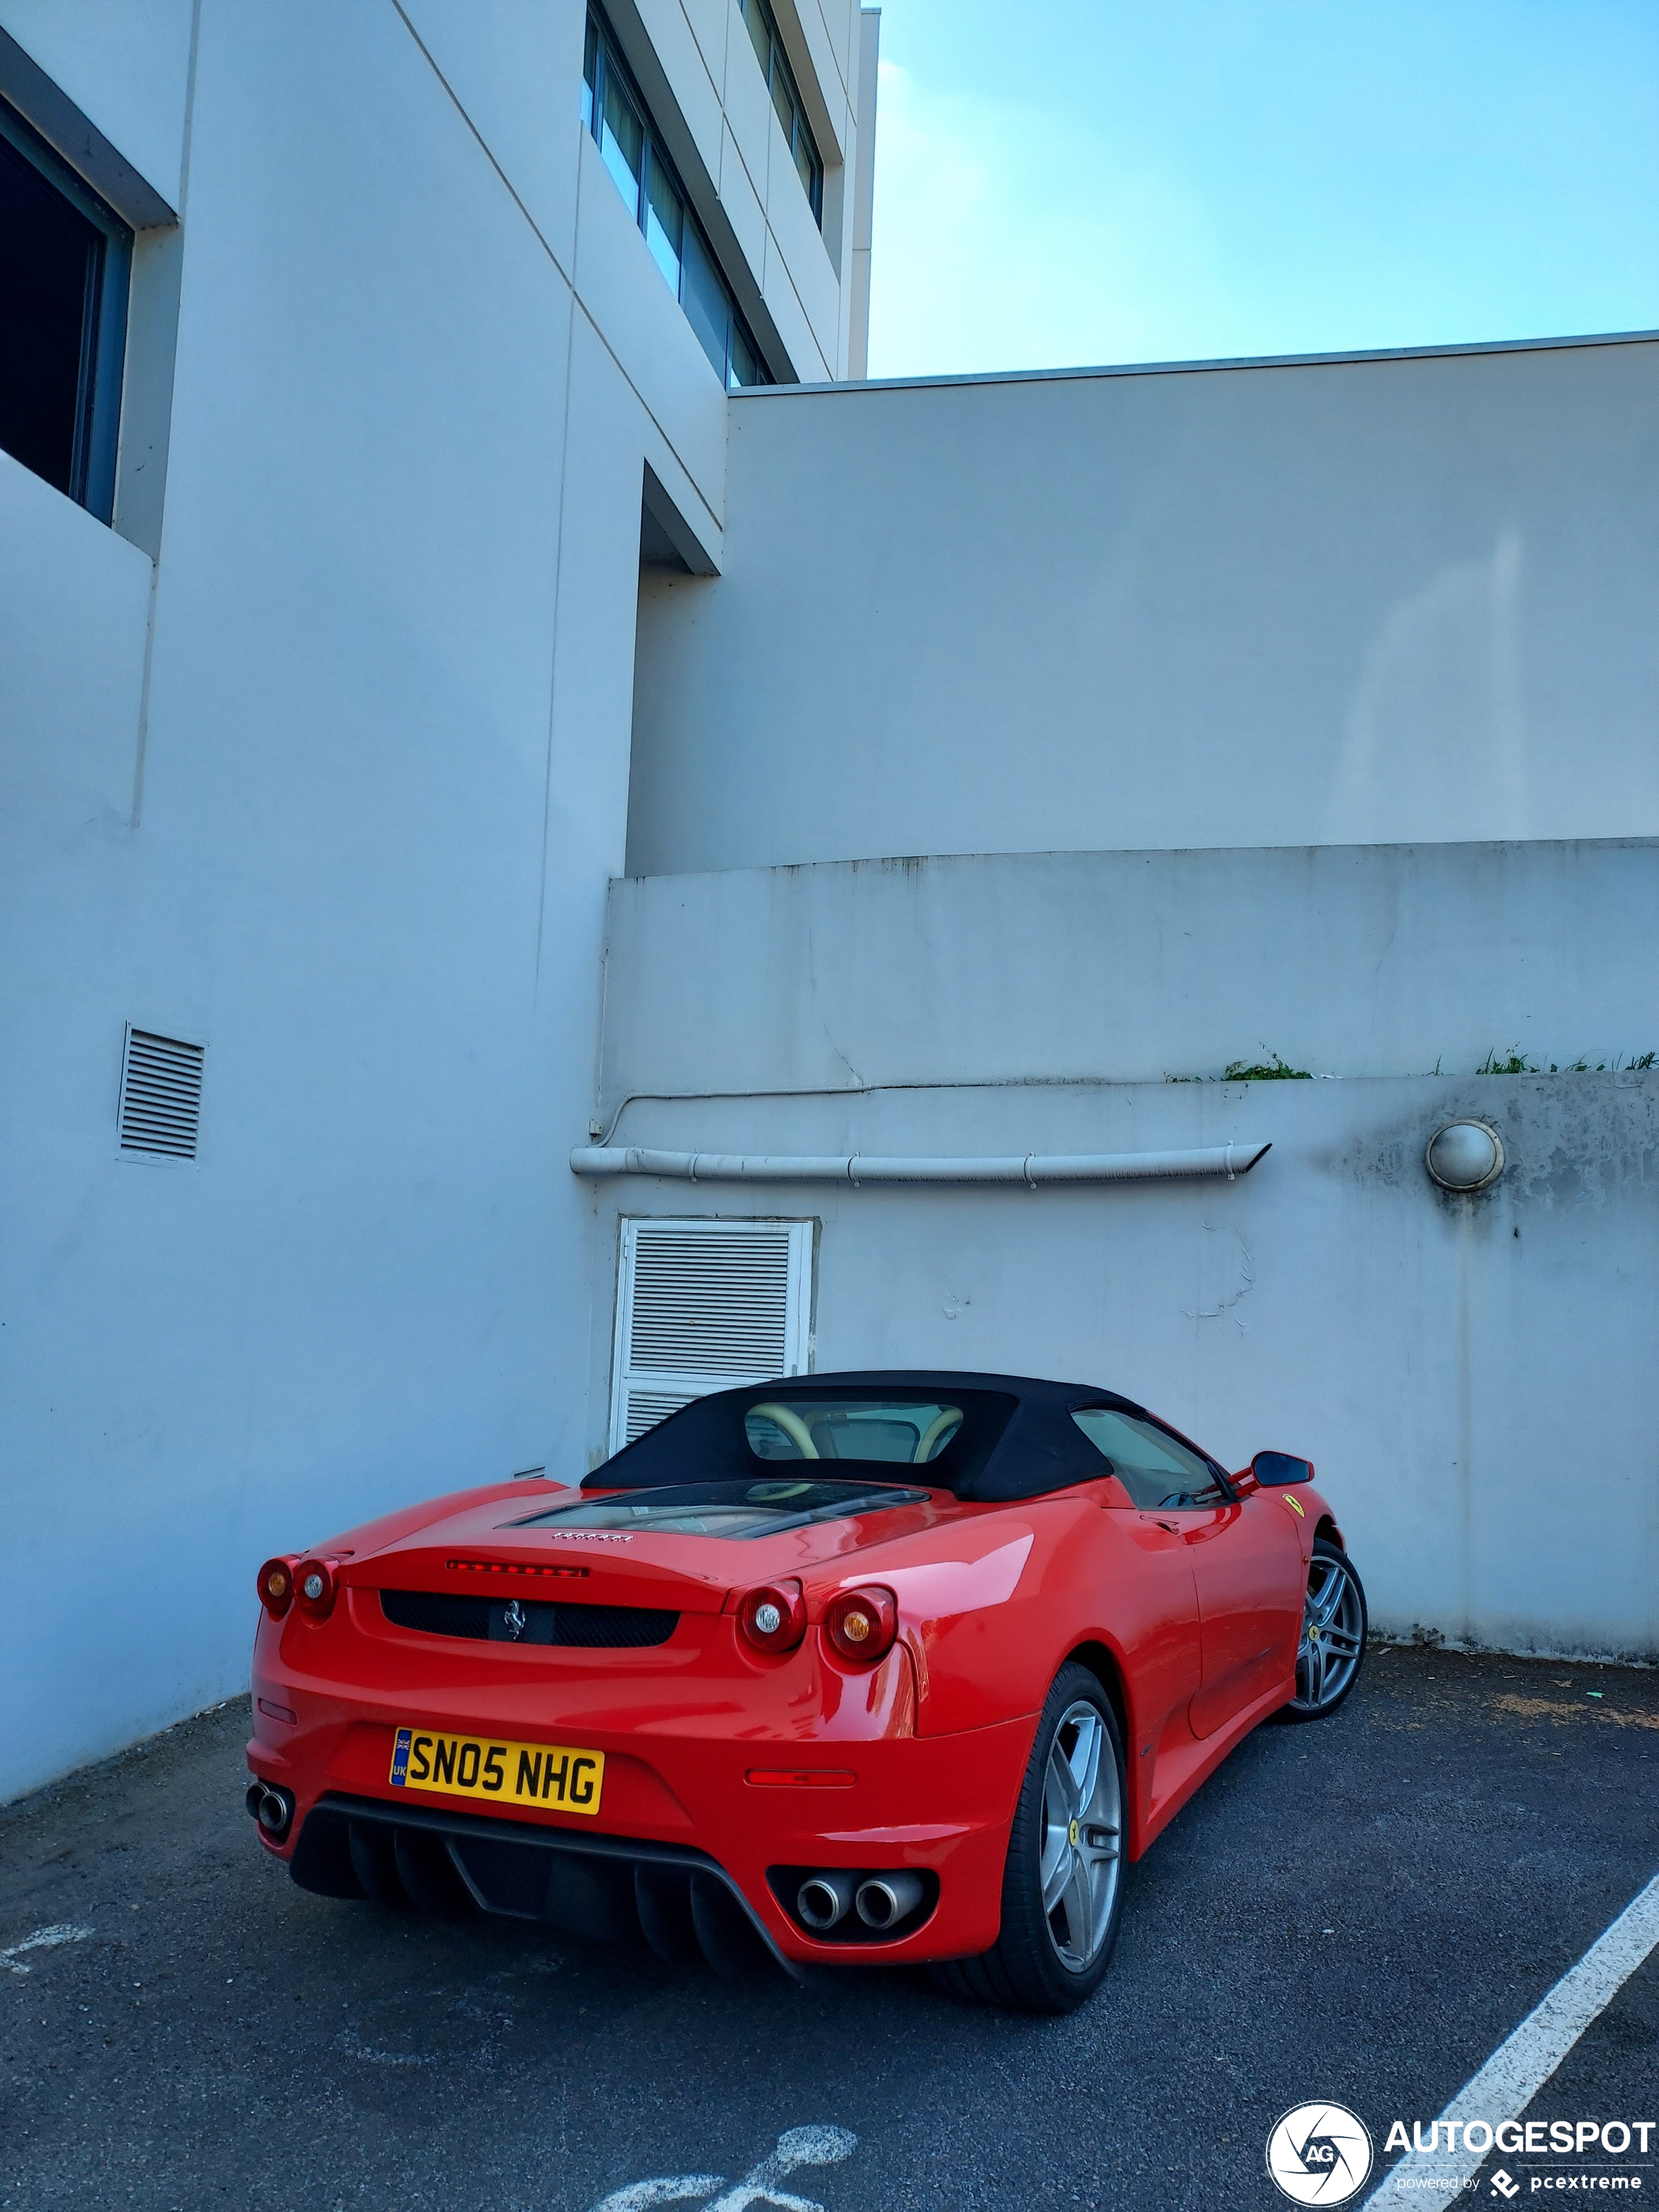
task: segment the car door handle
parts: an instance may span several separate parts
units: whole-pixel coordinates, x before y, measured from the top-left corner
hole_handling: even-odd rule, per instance
[[[1182,1533],[1181,1524],[1176,1522],[1158,1519],[1156,1525],[1170,1533],[1178,1534]]]

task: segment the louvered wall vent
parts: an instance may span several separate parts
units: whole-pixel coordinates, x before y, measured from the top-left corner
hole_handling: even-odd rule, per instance
[[[119,1112],[119,1147],[125,1152],[192,1159],[197,1156],[204,1048],[129,1027],[126,1031]]]
[[[623,1222],[610,1449],[615,1452],[694,1398],[711,1391],[806,1370],[811,1303],[811,1224],[808,1222],[681,1220]]]

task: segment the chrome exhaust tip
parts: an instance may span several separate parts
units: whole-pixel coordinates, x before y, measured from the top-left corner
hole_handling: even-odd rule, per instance
[[[857,1888],[855,1900],[859,1918],[867,1926],[878,1930],[889,1929],[914,1911],[923,1898],[923,1886],[921,1877],[914,1872],[899,1871],[868,1877]]]
[[[853,1906],[856,1876],[838,1869],[815,1873],[801,1883],[796,1897],[797,1915],[805,1926],[815,1931],[825,1931],[834,1927],[845,1917]]]
[[[255,1780],[246,1791],[245,1800],[247,1811],[256,1819],[263,1832],[273,1841],[280,1842],[286,1837],[294,1817],[295,1802],[292,1793],[283,1788]]]

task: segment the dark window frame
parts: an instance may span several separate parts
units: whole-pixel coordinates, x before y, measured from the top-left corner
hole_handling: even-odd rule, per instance
[[[822,230],[823,164],[815,138],[806,120],[797,83],[787,58],[769,0],[738,0],[738,6],[750,31],[750,41],[776,113],[778,110],[778,92],[781,85],[791,106],[792,126],[787,137],[792,160],[805,190],[815,223]],[[758,26],[768,44],[768,59],[762,64],[755,27]],[[781,130],[784,118],[778,113]]]
[[[88,268],[88,295],[83,313],[73,453],[67,495],[106,526],[112,520],[118,449],[133,240],[131,228],[46,142],[9,103],[0,99],[0,140],[99,234],[95,266]]]
[[[641,155],[635,185],[634,218],[660,274],[670,283],[703,352],[729,392],[776,381],[743,314],[657,129],[648,106],[601,12],[590,5],[585,29],[581,119],[616,182],[615,173],[605,154],[603,131],[607,96],[613,84],[641,129]],[[678,203],[682,226],[673,280],[650,236],[653,181],[659,177]],[[688,270],[701,262],[703,282],[717,290],[723,313],[722,358],[717,361],[710,340],[714,335],[707,298],[697,301],[702,319],[688,301]]]

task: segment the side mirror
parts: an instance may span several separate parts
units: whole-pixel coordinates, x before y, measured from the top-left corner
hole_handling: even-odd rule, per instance
[[[1256,1454],[1251,1463],[1251,1471],[1260,1486],[1283,1486],[1312,1481],[1316,1471],[1311,1462],[1281,1452],[1264,1451]]]

